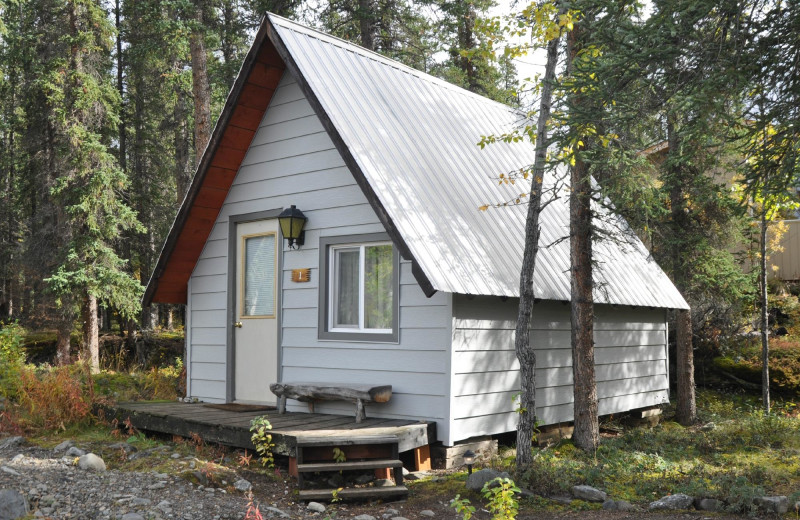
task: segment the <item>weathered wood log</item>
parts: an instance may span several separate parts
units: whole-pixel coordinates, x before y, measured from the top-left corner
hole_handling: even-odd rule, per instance
[[[374,385],[360,384],[348,385],[336,383],[302,383],[284,382],[271,384],[270,389],[279,399],[278,410],[281,414],[285,413],[286,399],[290,398],[309,403],[309,407],[313,412],[313,402],[319,400],[347,400],[356,402],[356,422],[361,422],[365,417],[364,402],[371,402],[382,403],[390,400],[392,393],[392,385]]]

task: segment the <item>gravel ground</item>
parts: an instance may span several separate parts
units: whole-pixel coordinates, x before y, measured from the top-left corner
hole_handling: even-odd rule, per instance
[[[311,511],[306,504],[294,502],[294,481],[240,468],[235,462],[235,453],[228,455],[226,466],[216,472],[209,484],[200,470],[207,469],[206,462],[186,444],[164,443],[148,450],[135,451],[125,443],[79,443],[69,452],[69,446],[56,450],[0,437],[0,490],[16,490],[28,499],[33,517],[59,519],[146,520],[243,519],[248,508],[248,494],[240,490],[252,486],[251,492],[264,518],[386,520],[423,520],[433,518],[456,519],[456,514],[448,505],[451,496],[429,491],[418,491],[412,486],[409,501],[390,503],[360,503],[328,505],[325,511]],[[740,517],[693,512],[660,513],[592,511],[540,511],[520,514],[519,519],[554,520],[619,520],[646,517],[652,520],[735,519]],[[78,449],[101,454],[110,467],[105,472],[78,467]],[[479,509],[474,519],[487,520],[492,515]]]

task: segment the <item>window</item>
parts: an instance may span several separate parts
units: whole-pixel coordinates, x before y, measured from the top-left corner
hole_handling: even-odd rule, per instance
[[[386,238],[384,234],[321,238],[321,268],[320,338],[350,341],[397,341],[397,311],[399,268],[399,258],[391,243],[377,238]]]

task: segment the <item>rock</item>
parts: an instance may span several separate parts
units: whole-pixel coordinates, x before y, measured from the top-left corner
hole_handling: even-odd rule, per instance
[[[324,505],[317,502],[309,502],[307,505],[307,509],[310,511],[318,513],[322,513],[326,511],[326,507]]]
[[[327,484],[332,488],[344,487],[345,483],[344,477],[340,474],[336,474],[327,480]]]
[[[0,490],[0,520],[15,520],[26,516],[29,512],[27,500],[25,498],[22,494],[15,490],[5,489]]]
[[[374,476],[369,474],[362,474],[364,475],[359,475],[355,480],[356,485],[357,484],[364,485],[369,483],[373,481],[374,480]]]
[[[713,422],[708,422],[699,429],[702,431],[706,431],[704,432],[712,431],[716,429],[716,424]]]
[[[797,501],[794,505],[794,512],[796,513],[800,513],[800,501]]]
[[[134,513],[130,512],[132,513],[127,513],[122,516],[120,520],[145,520],[145,518],[141,515],[137,513]]]
[[[395,484],[392,480],[388,479],[378,479],[374,481],[374,486],[377,487],[390,487],[395,485]]]
[[[571,504],[573,500],[572,497],[567,496],[555,495],[554,496],[546,497],[551,500],[561,504],[567,505]]]
[[[404,467],[402,467],[402,472],[404,477],[405,477],[410,473],[409,470]]]
[[[688,509],[694,502],[694,498],[684,494],[677,494],[675,495],[669,495],[650,503],[649,508],[651,510],[683,510]]]
[[[716,499],[702,498],[698,498],[694,500],[694,505],[697,510],[703,511],[716,512],[721,511],[724,507],[724,502]]]
[[[400,516],[396,516],[394,517],[393,517],[389,520],[408,520],[407,518]]]
[[[166,514],[170,513],[172,510],[172,503],[166,500],[163,500],[156,505],[156,508]]]
[[[436,515],[432,510],[423,510],[418,513],[422,516],[428,517],[432,518],[437,516]]]
[[[352,520],[375,520],[377,519],[373,516],[366,514],[362,514],[357,516]]]
[[[250,491],[252,488],[252,484],[248,481],[245,479],[238,479],[234,484],[234,488],[239,491],[244,492]]]
[[[499,472],[495,470],[486,468],[473,473],[467,478],[466,484],[466,488],[471,490],[480,491],[486,483],[490,482],[497,478],[510,478],[509,474],[505,472]]]
[[[398,510],[392,508],[388,508],[387,510],[386,508],[385,514],[388,515],[392,517],[398,516],[400,514]]]
[[[607,494],[603,491],[587,485],[577,485],[572,487],[572,493],[575,498],[578,499],[590,502],[596,502],[601,503],[607,501]]]
[[[82,456],[78,459],[78,466],[82,469],[102,472],[106,471],[106,467],[105,463],[102,458],[92,453],[89,453]]]
[[[146,486],[148,490],[155,490],[164,489],[166,486],[166,482],[162,481]]]
[[[25,442],[25,438],[21,436],[14,436],[6,439],[0,442],[0,449],[10,448],[19,446]]]
[[[74,446],[74,441],[70,440],[65,440],[52,449],[56,453],[60,453],[65,451]]]
[[[290,515],[283,511],[275,507],[266,507],[265,510],[277,515],[282,518],[290,518]]]
[[[20,473],[13,469],[9,467],[5,466],[0,466],[0,471],[1,471],[8,474],[16,476],[20,476]]]
[[[65,456],[70,457],[81,457],[85,455],[86,453],[85,451],[81,449],[74,446],[70,446],[66,452]]]
[[[25,455],[20,453],[20,454],[15,455],[11,460],[12,463],[16,463],[22,461],[25,457]]]
[[[765,496],[761,497],[757,497],[754,502],[759,508],[765,511],[780,514],[788,513],[789,503],[788,497],[784,496]]]
[[[121,450],[128,454],[138,451],[136,447],[126,442],[119,442],[109,445],[108,447],[110,450],[119,451]]]
[[[148,506],[152,504],[152,500],[145,498],[135,497],[130,500],[130,505],[135,506]]]
[[[411,472],[406,475],[405,476],[406,479],[410,481],[418,480],[428,476],[428,472]]]
[[[602,507],[604,510],[615,511],[622,511],[627,512],[636,510],[636,506],[624,500],[616,501],[609,499],[602,503]]]
[[[177,459],[181,458],[181,455],[178,453],[173,453],[170,457],[173,459]]]

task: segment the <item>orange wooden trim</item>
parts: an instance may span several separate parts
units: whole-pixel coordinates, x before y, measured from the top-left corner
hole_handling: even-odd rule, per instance
[[[234,110],[229,123],[235,126],[253,130],[254,131],[258,128],[264,114],[264,110],[259,110],[238,104]],[[215,160],[221,151],[221,147],[215,156]],[[233,169],[238,169],[238,164],[233,167]],[[217,166],[213,161],[212,165]]]
[[[296,457],[289,457],[289,465],[288,472],[291,477],[298,478],[297,460]]]
[[[220,145],[212,161],[212,165],[228,169],[237,170],[241,164],[246,152],[245,150],[240,150]]]
[[[269,103],[274,92],[274,89],[261,86],[251,83],[247,83],[243,89],[237,104],[265,111]]]
[[[414,459],[414,463],[415,471],[427,471],[431,470],[431,465],[430,448],[429,444],[413,449]]]
[[[248,83],[268,88],[275,88],[278,84],[285,70],[281,67],[268,66],[262,63],[255,63],[247,80]]]
[[[221,208],[223,204],[228,192],[227,190],[204,186],[199,189],[197,198],[195,201],[195,205],[199,207],[212,208]]]
[[[376,479],[392,479],[391,469],[389,468],[379,468],[374,470],[374,474]]]
[[[206,176],[202,185],[203,187],[227,190],[229,190],[232,184],[238,169],[229,169],[211,166],[207,171]]]
[[[220,142],[221,146],[227,147],[240,150],[247,150],[256,132],[251,129],[247,129],[235,126],[229,125],[226,129]]]

